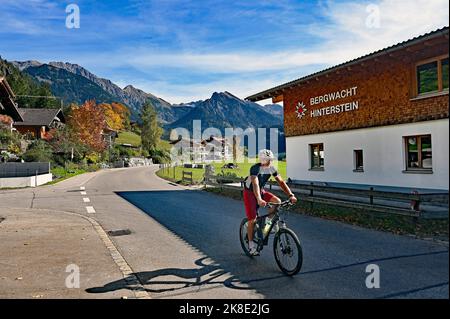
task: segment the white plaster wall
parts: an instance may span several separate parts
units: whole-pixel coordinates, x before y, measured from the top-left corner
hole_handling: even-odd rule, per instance
[[[52,174],[50,173],[51,174],[46,174],[38,175],[36,180],[36,176],[26,177],[22,177],[4,178],[0,178],[0,188],[10,188],[29,187],[33,187],[42,185],[52,181]],[[36,182],[37,180],[37,184],[36,186]]]
[[[287,159],[287,177],[298,180],[350,183],[407,187],[442,189],[449,190],[449,123],[448,119],[433,121],[360,129],[338,132],[290,137],[286,138]],[[431,134],[432,142],[432,157],[433,174],[417,174],[403,173],[406,166],[403,136]],[[324,143],[324,171],[310,171],[310,157],[309,144]],[[354,153],[355,149],[363,149],[364,172],[353,172],[354,166]]]

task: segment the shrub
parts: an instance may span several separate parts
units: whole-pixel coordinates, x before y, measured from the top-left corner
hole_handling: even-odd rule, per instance
[[[19,133],[15,132],[11,132],[10,129],[1,129],[0,127],[0,148],[7,151],[12,154],[16,154],[16,155],[21,153],[21,147],[20,149],[21,141],[21,137]]]
[[[134,157],[142,155],[140,149],[125,147],[120,145],[116,145],[114,148],[116,153],[117,151],[119,155],[119,157],[124,157],[122,156],[129,157]]]
[[[87,163],[90,164],[94,164],[99,162],[100,158],[99,154],[93,152],[93,153],[88,154],[86,157]]]
[[[52,160],[52,149],[48,143],[42,140],[37,140],[30,145],[28,149],[24,154],[23,157],[25,161],[30,162],[51,162]]]
[[[11,143],[8,147],[8,152],[15,154],[19,154],[21,150],[19,146],[17,144]]]
[[[220,172],[217,176],[219,177],[217,179],[218,183],[232,183],[236,181],[236,179],[240,179],[238,175],[236,173],[232,172],[224,172],[222,169],[221,174]]]
[[[158,150],[154,150],[150,151],[150,155],[152,159],[153,163],[157,164],[164,163],[168,162],[170,159],[170,154],[167,150],[161,149],[156,149]]]

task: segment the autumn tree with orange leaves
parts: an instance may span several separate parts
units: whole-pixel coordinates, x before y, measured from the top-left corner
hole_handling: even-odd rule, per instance
[[[128,129],[130,125],[130,111],[127,106],[124,105],[120,103],[114,102],[110,104],[113,110],[121,119],[121,130],[126,129]]]
[[[113,102],[112,104],[102,103],[97,106],[101,108],[104,113],[107,126],[111,129],[117,131],[121,131],[129,127],[129,120],[130,112],[126,106],[120,103]]]
[[[102,108],[98,107],[94,100],[87,101],[81,106],[72,105],[68,121],[68,126],[70,127],[71,137],[87,146],[91,151],[100,153],[106,149],[106,144],[102,135],[103,131],[106,126],[106,120],[105,113]]]

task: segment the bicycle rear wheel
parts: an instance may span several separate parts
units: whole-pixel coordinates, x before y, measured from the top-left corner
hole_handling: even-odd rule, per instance
[[[299,272],[302,266],[303,260],[303,254],[301,245],[299,240],[296,234],[291,230],[287,228],[282,228],[275,234],[274,243],[274,255],[277,263],[282,272],[289,276],[293,276]]]
[[[248,225],[248,219],[246,218],[244,218],[241,223],[240,228],[240,240],[241,246],[246,255],[250,257],[254,257],[250,254],[248,247],[248,231],[247,233]],[[256,231],[257,227],[255,224],[254,233],[254,240],[256,237]]]

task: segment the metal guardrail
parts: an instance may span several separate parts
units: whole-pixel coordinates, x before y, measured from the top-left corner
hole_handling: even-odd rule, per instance
[[[393,192],[376,190],[372,187],[368,189],[360,189],[318,185],[310,184],[288,183],[289,186],[299,199],[313,204],[318,203],[370,211],[414,217],[422,217],[422,211],[421,204],[448,206],[449,201],[449,197],[448,193],[431,193],[421,194],[416,192],[410,193]],[[205,176],[204,185],[208,185],[218,187],[222,189],[232,189],[237,190],[242,189],[244,180],[241,178],[237,178],[218,175]],[[269,187],[272,191],[274,186],[278,184],[275,182],[268,182]],[[448,212],[445,216],[439,216],[439,218],[448,218]],[[233,184],[239,183],[241,186],[231,185]]]
[[[37,162],[23,163],[9,162],[7,163],[0,163],[0,178],[23,177],[27,177],[45,174],[50,174],[50,163],[43,163]]]

